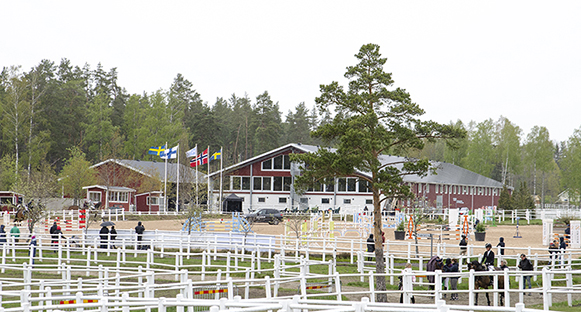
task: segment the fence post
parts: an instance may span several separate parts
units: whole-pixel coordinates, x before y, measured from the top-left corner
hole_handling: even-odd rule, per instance
[[[572,269],[570,264],[566,273],[566,277],[567,289],[568,291],[567,296],[568,306],[572,307],[572,294],[571,294],[573,291],[572,286],[573,288],[573,279],[571,271]]]
[[[469,294],[468,292],[469,298],[469,306],[474,306],[474,287],[475,289],[474,282],[474,269],[471,269],[469,272],[468,284]]]
[[[542,278],[543,298],[543,306],[544,310],[549,310],[550,306],[552,305],[551,302],[551,293],[549,292],[551,287],[551,282],[549,278],[549,274],[546,267],[545,266],[542,270]]]
[[[373,271],[369,271],[369,282],[370,298],[371,302],[375,302],[375,288],[374,273]]]
[[[504,270],[504,298],[505,296],[504,305],[506,307],[510,307],[510,293],[509,291],[510,287],[510,283],[509,270],[510,269],[506,268]]]
[[[442,275],[442,270],[435,270],[434,274],[435,288],[434,286],[435,299],[435,303],[437,303],[440,299],[441,301],[442,293],[441,295],[442,287],[442,278],[441,273]]]
[[[337,295],[337,301],[342,301],[341,284],[340,277],[339,273],[336,273],[335,276],[335,284]],[[305,286],[306,288],[306,284],[305,282]]]

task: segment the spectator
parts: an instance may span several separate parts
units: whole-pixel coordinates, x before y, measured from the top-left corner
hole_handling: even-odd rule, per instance
[[[1,224],[3,225],[0,225],[0,244],[3,244],[7,242],[6,237],[5,225]]]
[[[112,226],[110,232],[110,237],[111,243],[110,241],[111,248],[115,249],[116,248],[115,243],[115,239],[116,241],[117,234],[116,230],[114,226]]]
[[[460,248],[460,255],[462,255],[466,256],[467,252],[467,244],[466,235],[462,235],[462,238],[459,244]]]
[[[459,267],[457,259],[452,259],[451,261],[451,265],[448,269],[448,272],[452,273],[459,272]],[[457,290],[458,278],[460,277],[451,277],[449,278],[450,284],[450,290]],[[451,296],[451,300],[458,300],[458,294],[456,293],[452,293]]]
[[[500,247],[500,255],[504,256],[504,252],[505,244],[504,239],[505,238],[501,237],[499,238],[499,242],[496,246],[496,247]]]
[[[53,237],[55,237],[55,241],[58,247],[59,242],[64,239],[63,233],[60,226],[57,226],[57,228],[55,232],[52,234],[54,234]],[[56,253],[56,249],[54,252]]]
[[[442,272],[447,273],[448,273],[451,266],[452,265],[450,257],[445,260],[445,263],[442,268]],[[443,290],[448,290],[449,288],[450,281],[449,277],[445,277],[443,280],[443,285],[444,283]],[[446,298],[446,294],[445,295],[444,293],[443,298]]]
[[[144,226],[140,220],[135,228],[135,232],[137,233],[137,249],[141,250],[143,248],[142,243],[143,234],[145,229]]]
[[[501,260],[500,268],[501,270],[508,269],[510,268],[508,266],[506,260]]]
[[[565,235],[568,240],[570,237],[569,238],[570,234],[570,224],[571,223],[567,224],[567,228],[565,230]]]
[[[385,244],[385,235],[384,231],[381,232],[382,238],[382,244]]]
[[[375,250],[375,244],[374,235],[372,234],[370,234],[368,239],[367,240],[367,252],[374,252]],[[368,261],[372,261],[372,257],[368,257]]]
[[[411,263],[407,263],[404,270],[403,269],[402,273],[413,273]],[[403,278],[401,275],[399,278],[399,289],[403,291]],[[415,305],[415,300],[414,296],[408,293],[407,295],[410,296],[410,302]],[[415,275],[411,275],[411,282],[414,283],[416,282],[416,278]],[[403,297],[404,293],[402,292],[400,296],[400,303],[403,303]],[[413,289],[413,284],[411,287],[412,291]]]
[[[527,259],[525,254],[521,254],[521,259],[518,266],[523,271],[532,271],[535,269],[534,268],[530,261]],[[529,275],[525,275],[524,278],[523,286],[523,290],[527,288],[526,287],[527,281],[529,290],[532,288],[531,281],[531,276]],[[530,296],[531,294],[529,291],[528,295]]]
[[[557,240],[552,240],[554,241],[550,243],[548,250],[550,254],[550,260],[553,265],[555,263],[552,261],[556,260],[557,255],[555,254],[559,252],[559,247],[556,245],[558,244]]]
[[[10,231],[11,237],[13,237],[15,243],[19,243],[20,231],[18,227],[17,227],[15,223],[13,227]]]
[[[30,257],[32,253],[32,257],[31,264],[34,265],[34,259],[36,256],[36,254],[37,240],[35,235],[34,234],[31,238],[29,245],[31,249],[30,249],[29,253],[29,257]]]
[[[559,245],[560,253],[561,264],[564,264],[565,256],[564,256],[567,246],[566,242],[565,241],[565,237],[561,236]]]
[[[104,249],[108,248],[109,231],[107,227],[103,225],[99,233],[101,242],[100,248]]]
[[[58,226],[56,221],[55,221],[49,230],[49,234],[51,234],[51,235],[55,233],[53,232],[56,232]]]

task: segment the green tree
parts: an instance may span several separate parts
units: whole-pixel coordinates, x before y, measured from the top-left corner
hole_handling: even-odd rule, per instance
[[[255,129],[254,144],[254,150],[255,154],[260,154],[279,146],[279,143],[281,131],[281,116],[278,103],[275,104],[271,99],[267,91],[257,97],[253,110],[255,115],[251,125]]]
[[[5,190],[10,190],[16,183],[18,178],[18,174],[17,174],[20,170],[15,171],[14,169],[16,165],[14,154],[8,153],[3,156],[0,160],[0,189]]]
[[[491,177],[495,164],[495,154],[493,142],[494,138],[494,123],[490,118],[476,125],[476,129],[469,134],[470,140],[465,158],[463,161],[464,168],[487,177]]]
[[[510,210],[514,209],[514,202],[509,190],[505,184],[502,189],[499,198],[498,204],[499,208],[506,210]]]
[[[90,167],[91,163],[85,159],[85,154],[77,147],[73,147],[68,149],[70,156],[67,160],[60,174],[60,180],[64,189],[65,194],[69,194],[73,198],[75,206],[79,204],[79,200],[84,197],[85,193],[81,187],[95,184],[96,178],[96,173],[94,169]]]
[[[519,188],[518,188],[513,196],[514,202],[514,208],[517,209],[534,209],[535,207],[534,199],[531,195],[530,191],[527,186],[527,182],[521,182]]]
[[[295,107],[295,112],[289,111],[286,117],[286,121],[283,126],[284,128],[284,136],[282,144],[293,143],[298,143],[311,144],[312,140],[310,136],[310,132],[313,128],[313,124],[312,117],[309,112],[305,105],[303,101]]]
[[[102,161],[105,155],[109,154],[105,147],[107,142],[111,141],[114,135],[116,129],[112,124],[111,117],[112,109],[109,104],[107,96],[99,93],[89,105],[88,112],[88,123],[86,126],[86,143],[92,159],[98,161]]]
[[[500,181],[504,184],[509,184],[508,181],[510,175],[514,175],[520,172],[521,158],[522,158],[520,144],[520,137],[522,133],[521,129],[505,117],[501,117],[497,124],[496,138],[495,141],[497,142],[496,146],[497,160],[501,160],[500,164],[502,169]]]
[[[348,67],[345,76],[349,81],[349,87],[346,92],[338,82],[320,86],[321,96],[315,99],[321,112],[334,107],[336,114],[332,122],[320,126],[311,134],[327,143],[337,141],[336,152],[323,147],[314,153],[294,154],[291,159],[301,163],[302,175],[296,178],[296,185],[303,190],[315,181],[330,183],[337,177],[358,175],[360,179],[366,182],[373,195],[375,237],[381,237],[382,224],[381,215],[381,201],[397,197],[413,197],[410,187],[403,183],[403,176],[410,174],[425,175],[432,167],[427,159],[409,159],[396,167],[394,163],[387,163],[381,159],[381,155],[405,151],[409,149],[423,149],[425,138],[430,141],[440,138],[456,138],[464,136],[465,132],[448,125],[442,125],[432,121],[423,121],[419,118],[425,111],[412,101],[409,94],[403,89],[398,88],[391,90],[394,82],[390,73],[386,73],[383,68],[386,61],[379,52],[379,46],[374,44],[363,45],[355,56],[359,61],[358,65]],[[385,272],[382,240],[376,240],[376,272],[380,274]],[[378,292],[386,289],[385,276],[378,276],[376,282]],[[384,294],[377,294],[377,301],[385,302],[388,297]],[[357,174],[363,172],[367,174]]]
[[[548,129],[544,127],[534,126],[529,134],[527,135],[527,139],[525,145],[525,162],[532,176],[533,184],[533,194],[538,194],[537,187],[537,179],[540,174],[541,180],[541,207],[544,207],[545,179],[547,173],[553,169],[554,158],[554,146],[550,139]]]

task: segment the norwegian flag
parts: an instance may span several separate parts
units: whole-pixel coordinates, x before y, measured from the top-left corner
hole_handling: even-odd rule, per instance
[[[191,167],[195,167],[199,165],[207,164],[208,162],[208,148],[201,153],[201,154],[194,158],[190,161],[190,165]]]

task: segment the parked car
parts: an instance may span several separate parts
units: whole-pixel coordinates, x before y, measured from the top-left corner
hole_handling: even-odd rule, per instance
[[[272,225],[277,225],[283,219],[283,215],[279,210],[275,209],[261,209],[256,212],[244,215],[247,221],[251,223],[260,222],[266,222]]]

